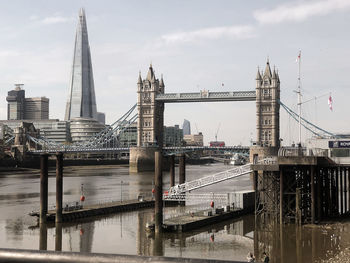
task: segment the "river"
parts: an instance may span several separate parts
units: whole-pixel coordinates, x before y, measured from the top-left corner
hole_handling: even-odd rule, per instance
[[[60,239],[60,246],[63,251],[111,253],[120,254],[147,255],[157,255],[214,259],[238,260],[245,261],[248,252],[253,251],[259,259],[263,251],[267,251],[272,262],[319,262],[345,256],[350,246],[350,225],[346,222],[317,226],[305,226],[298,228],[292,225],[268,228],[255,227],[253,215],[245,216],[238,219],[226,221],[219,224],[180,234],[164,234],[160,237],[155,237],[145,231],[145,224],[153,219],[153,209],[147,209],[85,220],[81,222],[63,224],[62,229],[56,230],[54,226],[49,224],[38,228],[36,219],[27,214],[33,210],[38,210],[39,204],[39,170],[22,170],[0,173],[0,247],[5,248],[42,249],[55,250],[55,242]],[[73,166],[64,168],[64,202],[75,202],[79,200],[82,183],[86,202],[105,202],[109,200],[119,200],[134,199],[140,194],[152,194],[154,173],[130,174],[127,166],[106,166]],[[249,176],[246,176],[215,185],[198,191],[203,192],[216,192],[225,193],[240,190],[250,190],[252,186]],[[229,167],[221,164],[211,165],[187,165],[186,170],[187,180],[191,180],[224,170]],[[49,206],[55,204],[55,169],[49,169]],[[165,216],[171,216],[177,213],[183,213],[183,208],[165,208]],[[169,174],[164,172],[163,189],[169,188]]]

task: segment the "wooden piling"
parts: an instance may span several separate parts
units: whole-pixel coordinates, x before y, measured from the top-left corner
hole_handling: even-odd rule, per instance
[[[283,197],[283,193],[284,189],[283,182],[283,171],[284,170],[280,169],[280,213],[279,211],[280,215],[280,223],[282,226],[283,222],[283,204],[284,206]]]
[[[185,183],[186,179],[186,169],[185,165],[186,159],[185,154],[182,154],[179,158],[179,184],[181,184]]]
[[[347,182],[346,170],[344,168],[340,168],[344,178],[344,212],[345,214],[348,210],[348,206],[347,208],[348,204],[347,191],[348,191]]]
[[[310,168],[310,174],[311,192],[311,223],[314,224],[315,224],[315,205],[316,207],[315,200],[315,168],[316,167],[312,166]]]
[[[343,207],[344,205],[343,190],[343,176],[338,167],[336,170],[339,175],[340,189],[340,214],[343,215],[344,211]]]
[[[175,155],[170,155],[170,182],[170,187],[173,187],[175,184]]]
[[[40,164],[41,168],[40,175],[40,218],[39,220],[40,224],[45,223],[46,223],[46,215],[48,211],[48,154],[42,154],[40,157]]]
[[[56,223],[62,223],[62,213],[63,193],[63,153],[58,153],[56,156],[56,218],[55,216]]]
[[[155,233],[158,233],[162,231],[163,215],[162,185],[162,155],[161,151],[156,151],[155,154]]]

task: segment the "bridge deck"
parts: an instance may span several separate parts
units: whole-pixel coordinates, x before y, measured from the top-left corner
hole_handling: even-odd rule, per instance
[[[243,91],[221,92],[216,92],[202,91],[195,93],[177,93],[157,94],[156,101],[167,103],[195,102],[204,102],[225,101],[256,101],[256,91]]]

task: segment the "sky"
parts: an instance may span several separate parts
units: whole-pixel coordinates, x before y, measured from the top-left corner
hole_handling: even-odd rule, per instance
[[[138,0],[121,1],[115,0],[87,1],[79,0],[30,0],[0,0],[0,119],[6,119],[6,96],[8,91],[14,88],[14,83],[23,83],[27,97],[47,96],[50,100],[50,119],[63,119],[71,71],[75,33],[80,7],[85,8],[95,84],[97,110],[106,114],[106,123],[112,123],[136,103],[137,80],[140,71],[144,79],[151,62],[157,78],[163,74],[166,93],[209,91],[227,91],[254,90],[257,68],[264,69],[267,61],[278,70],[281,83],[281,101],[296,111],[297,97],[295,91],[298,85],[298,66],[296,59],[301,49],[301,85],[303,97],[302,116],[321,127],[335,133],[350,133],[350,76],[350,0],[318,0],[298,1],[256,0],[249,1],[239,0]],[[224,140],[227,145],[249,145],[251,140],[256,140],[256,110],[254,102],[215,102],[211,103],[165,104],[165,125],[170,126],[183,123],[183,119],[190,120],[193,133],[203,132],[205,144],[214,139]],[[281,109],[281,137],[285,145],[298,141],[297,124]],[[329,108],[327,102],[330,94],[333,100],[333,112]],[[311,134],[303,130],[302,139],[310,138]]]

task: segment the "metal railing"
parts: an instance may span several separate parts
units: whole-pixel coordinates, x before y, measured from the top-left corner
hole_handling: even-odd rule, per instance
[[[165,257],[157,256],[153,257],[149,256],[125,255],[119,254],[86,253],[72,252],[59,252],[38,250],[8,249],[0,248],[0,262],[12,263],[16,262],[29,262],[42,263],[40,262],[57,263],[95,263],[99,262],[108,263],[147,263],[151,262],[158,263],[173,263],[175,262],[184,263],[244,263],[241,261],[215,260],[172,257]]]

